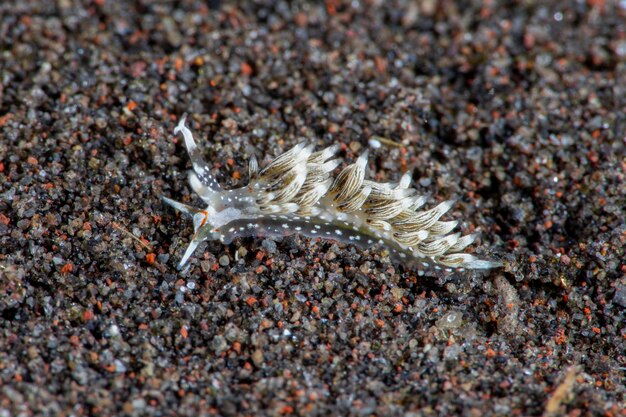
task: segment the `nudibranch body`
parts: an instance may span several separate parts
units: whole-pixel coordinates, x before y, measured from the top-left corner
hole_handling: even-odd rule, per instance
[[[367,151],[352,164],[345,167],[333,178],[332,173],[339,167],[341,159],[333,159],[340,146],[333,146],[314,153],[313,146],[300,143],[260,170],[254,156],[249,163],[249,184],[241,188],[224,190],[211,175],[191,132],[186,126],[183,116],[173,134],[182,133],[193,167],[189,174],[189,184],[208,206],[203,210],[163,197],[164,202],[193,219],[194,235],[179,264],[179,268],[183,267],[200,243],[206,240],[219,240],[227,245],[236,237],[252,236],[271,237],[299,233],[308,237],[331,239],[365,248],[380,245],[386,248],[394,259],[407,263],[417,263],[440,269],[445,268],[487,269],[502,266],[499,262],[483,260],[463,251],[476,240],[474,234],[451,233],[459,222],[440,220],[453,204],[452,200],[443,202],[428,210],[420,210],[428,200],[409,187],[411,179],[410,174],[405,174],[398,183],[378,183],[365,179]]]

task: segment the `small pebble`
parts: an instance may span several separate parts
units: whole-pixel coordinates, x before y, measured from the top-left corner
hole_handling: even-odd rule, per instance
[[[221,255],[219,259],[219,264],[224,267],[229,265],[230,259],[228,256],[229,255]]]

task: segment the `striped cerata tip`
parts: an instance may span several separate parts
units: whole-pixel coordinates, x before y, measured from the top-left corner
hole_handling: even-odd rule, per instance
[[[463,235],[453,232],[459,222],[441,220],[453,205],[453,201],[445,201],[432,208],[424,209],[427,199],[409,186],[412,178],[406,173],[398,183],[379,183],[366,179],[367,152],[333,176],[342,161],[334,158],[339,149],[337,145],[315,152],[312,145],[301,143],[276,158],[263,169],[259,169],[256,159],[252,158],[249,165],[250,181],[248,185],[236,189],[224,190],[210,174],[208,166],[204,161],[183,116],[173,133],[182,133],[193,167],[188,177],[192,188],[207,205],[203,210],[163,197],[163,201],[193,219],[194,235],[179,264],[179,268],[183,267],[200,243],[206,240],[218,240],[227,244],[237,237],[251,236],[272,237],[299,233],[308,237],[332,239],[364,248],[380,245],[386,248],[394,259],[411,264],[416,263],[439,269],[487,269],[502,266],[499,262],[478,259],[464,250],[475,241],[476,234]]]

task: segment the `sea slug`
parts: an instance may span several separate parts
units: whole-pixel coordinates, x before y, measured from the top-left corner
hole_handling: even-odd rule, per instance
[[[164,202],[193,219],[194,235],[179,264],[179,268],[183,268],[199,244],[205,240],[218,240],[228,245],[235,237],[252,236],[284,236],[297,233],[313,238],[331,239],[365,248],[380,245],[386,248],[392,258],[404,263],[436,268],[487,269],[502,266],[499,262],[480,259],[463,251],[475,241],[476,234],[451,233],[459,222],[440,220],[453,204],[453,200],[445,201],[430,209],[421,209],[427,202],[426,197],[418,195],[416,189],[409,188],[411,175],[406,173],[398,183],[378,183],[366,179],[367,151],[352,164],[342,168],[336,176],[331,175],[340,166],[340,159],[333,159],[340,147],[335,145],[314,153],[312,145],[301,143],[276,158],[261,170],[254,156],[249,163],[249,184],[240,188],[224,190],[211,174],[183,117],[173,132],[183,135],[193,168],[189,173],[189,181],[192,188],[208,206],[202,210],[162,196]]]

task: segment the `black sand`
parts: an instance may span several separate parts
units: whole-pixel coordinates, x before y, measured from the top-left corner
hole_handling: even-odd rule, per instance
[[[623,257],[626,240],[626,4],[599,0],[544,2],[327,2],[321,5],[262,2],[240,6],[211,1],[135,2],[61,0],[57,1],[2,1],[0,14],[0,416],[37,415],[517,415],[624,416],[626,369],[626,264]],[[451,217],[463,219],[462,229],[482,231],[476,253],[505,261],[508,267],[485,274],[454,273],[432,278],[420,277],[418,271],[391,264],[384,250],[361,251],[342,244],[291,237],[278,242],[248,238],[227,246],[211,242],[196,253],[187,272],[174,269],[189,240],[193,226],[159,201],[159,194],[201,205],[186,183],[189,162],[182,143],[171,131],[185,111],[218,179],[227,187],[245,184],[248,157],[255,153],[263,163],[305,137],[319,146],[346,144],[342,155],[350,160],[365,150],[371,137],[378,137],[383,147],[371,149],[370,176],[391,182],[410,169],[421,192],[433,195],[433,203],[452,197],[459,200]]]

